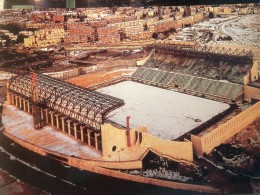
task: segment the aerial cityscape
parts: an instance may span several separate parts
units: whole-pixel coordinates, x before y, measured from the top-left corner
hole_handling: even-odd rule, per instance
[[[0,138],[0,166],[0,194],[72,194],[129,193],[133,194],[184,193],[228,193],[237,194],[260,193],[260,78],[260,3],[242,4],[179,6],[124,6],[80,8],[40,8],[39,4],[29,7],[18,5],[12,9],[0,9],[0,99],[1,103]],[[102,182],[103,189],[97,184]]]

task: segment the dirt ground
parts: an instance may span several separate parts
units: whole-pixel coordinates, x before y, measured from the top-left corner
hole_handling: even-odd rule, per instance
[[[195,164],[201,168],[204,176],[211,183],[216,187],[227,193],[256,193],[256,194],[260,193],[260,118],[259,118],[245,128],[238,134],[234,136],[228,140],[224,143],[213,149],[213,151],[208,155],[204,155],[204,157],[195,157]]]
[[[229,143],[233,145],[237,145],[242,144],[242,147],[249,151],[250,152],[252,152],[252,154],[258,157],[260,157],[260,118],[259,118],[251,124],[249,125],[245,128],[238,134],[226,141],[228,142],[225,143]]]
[[[114,78],[124,76],[124,75],[132,73],[134,71],[128,70],[123,70],[121,71],[120,70],[116,71],[102,72],[93,74],[85,75],[78,77],[67,80],[67,82],[69,82],[76,85],[84,87],[87,87],[94,84],[110,80]]]

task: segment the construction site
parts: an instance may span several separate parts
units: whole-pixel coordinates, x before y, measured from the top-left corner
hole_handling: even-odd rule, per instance
[[[21,43],[6,40],[0,49],[0,66],[1,94],[3,98],[2,127],[1,133],[18,144],[34,152],[73,167],[118,178],[176,189],[213,193],[260,193],[259,168],[260,164],[259,147],[260,138],[259,125],[260,110],[259,47],[254,36],[249,36],[247,40],[238,41],[234,32],[227,24],[236,19],[236,29],[243,28],[244,22],[249,18],[259,18],[259,7],[254,5],[241,6],[237,5],[213,7],[208,6],[131,8],[119,7],[116,11],[109,8],[85,9],[68,11],[66,15],[61,15],[62,10],[29,11],[23,14],[23,23],[14,24],[22,14],[8,10],[2,11],[3,18],[2,25],[12,25],[31,32]],[[183,39],[184,34],[188,35],[186,28],[196,31],[196,24],[204,38],[199,41]],[[206,31],[200,29],[207,22],[211,24],[216,23],[216,29],[222,29],[222,35],[217,35],[217,30],[210,29]],[[231,37],[233,42],[219,42],[224,35]],[[258,36],[259,28],[255,26],[256,19],[251,24]],[[11,23],[11,18],[17,19]]]

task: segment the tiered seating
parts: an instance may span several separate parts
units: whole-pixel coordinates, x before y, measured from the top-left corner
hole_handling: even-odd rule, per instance
[[[140,75],[147,69],[144,68],[141,68],[137,69],[137,71],[131,76],[134,78],[139,79]]]
[[[166,59],[167,55],[163,53],[161,53],[161,55],[160,53],[157,59],[157,60],[162,62],[163,61]]]
[[[158,70],[153,69],[149,68],[139,68],[133,75],[132,77],[142,82],[148,82],[156,85],[168,87],[174,87],[178,86],[181,91],[186,91],[187,93],[198,94],[204,94],[211,97],[217,98],[228,100],[232,99],[232,100],[236,99],[242,90],[243,89],[243,85],[234,84],[205,78],[187,75],[176,73]]]
[[[153,67],[153,65],[155,61],[154,62],[153,58],[152,58],[148,59],[148,61],[146,63],[146,67]]]
[[[150,69],[146,69],[139,79],[147,81],[152,81],[158,73],[158,71],[156,70]]]
[[[160,68],[158,67],[162,66],[162,62],[158,61],[155,61],[153,64],[154,69],[155,68]]]
[[[171,61],[173,61],[172,56],[173,55],[167,55],[164,61],[164,64],[170,64]]]
[[[167,54],[160,53],[162,54],[155,53],[148,61],[145,66],[153,68],[159,68],[160,70],[171,71],[178,71],[189,74],[215,79],[215,78],[220,79],[226,79],[232,82],[239,83],[243,84],[243,77],[247,74],[250,67],[249,65],[240,63],[235,64],[232,62],[218,60],[199,58],[183,56]]]
[[[160,74],[157,76],[156,77],[153,81],[153,82],[158,83],[162,83],[162,81],[167,74],[169,74],[169,73],[164,71],[160,71]]]
[[[187,72],[190,74],[197,74],[198,70],[199,70],[200,66],[196,65],[198,64],[194,65],[196,63],[194,62],[193,61],[191,69]]]
[[[192,78],[191,76],[184,75],[180,74],[176,74],[176,76],[174,78],[169,84],[170,84],[174,85],[173,84],[177,85],[182,88],[185,88],[188,83]]]
[[[217,81],[213,81],[210,85],[206,91],[206,93],[210,94],[211,95],[215,95],[221,97],[225,97],[226,95],[226,94],[232,85],[231,83],[226,83]]]
[[[171,61],[170,64],[162,64],[160,68],[162,70],[169,71],[167,72],[172,71],[173,68],[172,67],[173,65]]]
[[[205,76],[212,78],[213,76],[215,78],[216,77],[218,72],[217,71],[216,69],[209,69],[205,74]]]
[[[205,92],[206,88],[207,86],[208,88],[210,81],[211,83],[211,80],[202,78],[200,77],[194,77],[193,79],[186,88],[187,89],[194,91],[203,92]]]
[[[193,65],[193,60],[189,60],[186,65],[183,69],[183,72],[188,73],[189,73],[191,68]]]
[[[161,81],[162,84],[166,84],[167,85],[171,80],[173,78],[175,74],[173,73],[167,73]]]
[[[227,98],[234,99],[238,96],[241,91],[242,91],[243,87],[244,86],[240,85],[233,84],[233,85],[230,91],[227,95]]]

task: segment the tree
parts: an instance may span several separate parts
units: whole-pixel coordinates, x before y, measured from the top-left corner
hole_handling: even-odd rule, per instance
[[[9,37],[10,36],[4,35],[3,35],[0,37],[4,40],[6,40],[5,46],[8,47],[10,45],[11,41]]]
[[[214,18],[214,16],[213,12],[209,12],[209,18]]]
[[[23,35],[18,35],[17,42],[18,43],[23,43],[24,42],[24,38],[28,37]]]

